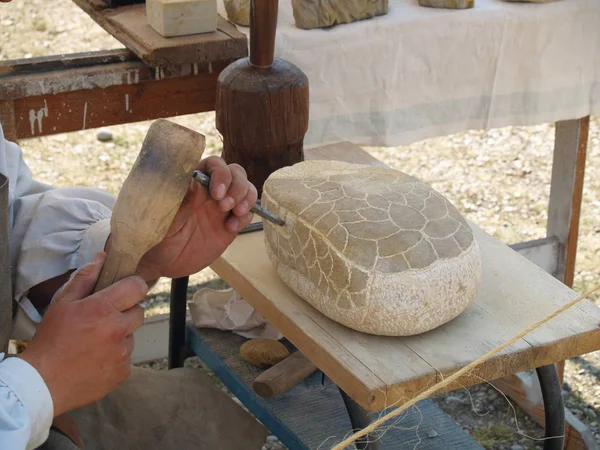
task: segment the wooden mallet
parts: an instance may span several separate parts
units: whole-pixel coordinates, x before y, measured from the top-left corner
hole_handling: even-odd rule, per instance
[[[247,172],[249,181],[255,185],[260,199],[264,182],[271,173],[285,166],[289,166],[304,160],[303,144],[309,121],[309,83],[306,74],[297,66],[280,58],[274,57],[278,7],[278,0],[250,0],[250,44],[249,57],[237,60],[224,69],[218,77],[216,92],[216,126],[223,137],[223,159],[228,163],[239,163]]]
[[[112,242],[104,265],[94,291],[97,292],[122,279],[135,274],[138,264],[146,252],[163,240],[177,212],[192,181],[192,173],[197,167],[205,148],[205,136],[187,128],[160,118],[151,125],[144,141],[140,152],[118,195],[111,217],[111,230]]]

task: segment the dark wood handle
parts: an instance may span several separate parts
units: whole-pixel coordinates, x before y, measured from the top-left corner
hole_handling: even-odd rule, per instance
[[[263,68],[270,67],[273,63],[274,59],[275,39],[277,23],[278,9],[278,0],[251,0],[250,11],[250,63],[254,66]]]
[[[284,393],[316,371],[318,368],[300,352],[296,351],[282,361],[261,373],[255,380],[253,384],[253,390],[260,396],[264,398],[271,398]]]

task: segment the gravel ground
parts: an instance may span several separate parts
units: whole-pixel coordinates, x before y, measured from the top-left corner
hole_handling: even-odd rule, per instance
[[[393,167],[418,177],[446,195],[469,219],[508,244],[545,236],[554,129],[551,124],[533,127],[511,127],[486,131],[471,131],[394,148],[367,148],[371,153]],[[96,139],[97,129],[23,141],[26,160],[39,180],[57,186],[85,185],[100,187],[116,194],[132,165],[150,122],[110,127],[111,140],[102,143]],[[29,0],[0,5],[0,59],[8,59],[115,48],[122,46],[99,27],[71,2],[60,0]],[[541,449],[541,443],[518,434],[513,411],[503,396],[487,385],[435,397],[437,402],[488,449]],[[598,281],[600,259],[600,118],[592,119],[575,282],[575,289],[582,291]],[[565,399],[570,410],[593,430],[600,445],[600,351],[567,361],[565,377]],[[220,142],[214,123],[214,113],[181,116],[172,120],[202,132],[207,136],[207,154],[220,153]],[[144,303],[148,315],[168,312],[167,281],[160,281]],[[542,437],[543,432],[517,409],[516,416],[520,429],[529,436]],[[218,278],[208,269],[192,277],[191,286]],[[284,448],[272,437],[264,448],[273,449]],[[152,368],[165,369],[165,360],[152,363]],[[187,364],[199,366],[198,358],[192,358]]]

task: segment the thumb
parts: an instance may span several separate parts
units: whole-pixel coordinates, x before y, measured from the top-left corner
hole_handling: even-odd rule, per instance
[[[92,294],[95,285],[103,267],[106,257],[106,253],[102,252],[98,252],[93,261],[77,270],[71,275],[69,279],[56,293],[52,302],[70,302],[82,299]]]

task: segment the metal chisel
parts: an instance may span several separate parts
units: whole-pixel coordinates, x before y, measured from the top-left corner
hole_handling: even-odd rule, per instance
[[[277,225],[281,226],[285,225],[285,221],[257,203],[251,209],[252,212],[269,221]],[[208,188],[210,184],[210,177],[202,172],[197,170],[193,172],[193,178],[202,185]]]

